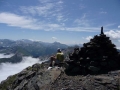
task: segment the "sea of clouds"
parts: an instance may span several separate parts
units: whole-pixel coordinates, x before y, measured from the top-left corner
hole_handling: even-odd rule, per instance
[[[7,54],[9,55],[2,53],[0,53],[0,58],[9,58],[13,56],[15,54]]]
[[[30,57],[23,57],[22,61],[18,63],[13,63],[15,64],[11,63],[7,62],[9,63],[1,63],[0,66],[0,82],[6,79],[7,79],[8,76],[13,75],[17,73],[18,73],[24,69],[29,66],[31,66],[36,63],[41,63],[45,61],[40,61],[39,58],[33,58],[29,56]],[[5,57],[4,54],[3,57]],[[0,54],[0,56],[1,56],[1,55]]]

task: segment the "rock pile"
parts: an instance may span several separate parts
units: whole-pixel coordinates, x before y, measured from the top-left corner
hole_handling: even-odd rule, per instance
[[[88,74],[88,73],[92,74],[105,73],[109,71],[119,69],[120,61],[120,56],[117,50],[115,45],[113,44],[109,38],[109,37],[106,36],[103,31],[103,27],[101,27],[101,33],[99,35],[95,35],[90,41],[91,42],[85,43],[84,42],[82,49],[81,47],[79,51],[79,48],[75,48],[73,54],[69,56],[70,60],[71,61],[67,62],[69,65],[68,69],[67,70],[66,69],[67,73]]]

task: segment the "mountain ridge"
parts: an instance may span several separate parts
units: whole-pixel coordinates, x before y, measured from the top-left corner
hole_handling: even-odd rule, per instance
[[[37,57],[43,55],[50,55],[51,53],[55,53],[57,49],[57,48],[61,48],[61,49],[63,48],[64,49],[68,47],[67,45],[57,42],[51,43],[44,42],[38,41],[33,41],[25,39],[13,41],[14,40],[4,39],[0,39],[0,53],[12,53],[21,52],[25,55],[29,55],[35,57]]]

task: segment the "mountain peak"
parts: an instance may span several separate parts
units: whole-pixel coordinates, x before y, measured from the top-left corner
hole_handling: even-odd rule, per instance
[[[55,44],[62,44],[60,42],[54,41],[56,42],[52,42]]]

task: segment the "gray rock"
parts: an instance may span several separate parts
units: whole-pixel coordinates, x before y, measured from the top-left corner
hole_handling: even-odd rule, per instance
[[[106,66],[107,64],[107,62],[101,62],[101,64],[100,62],[101,66]]]
[[[26,79],[30,79],[30,78],[35,76],[36,72],[35,71],[31,71],[27,73],[29,74],[26,75]]]
[[[118,67],[117,61],[116,63],[114,60],[112,60],[108,62],[108,65],[113,68],[116,67]]]
[[[100,68],[93,66],[89,66],[88,69],[94,72],[101,70],[100,69]]]

